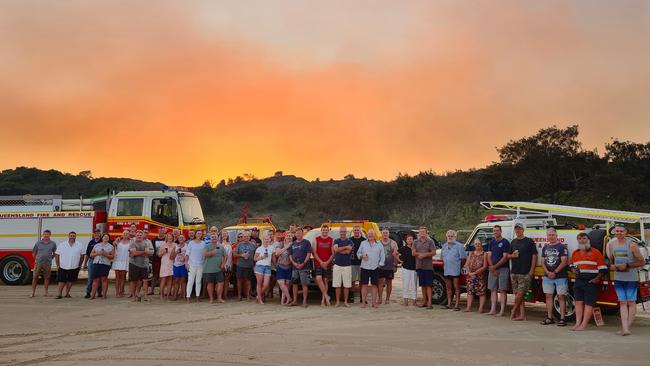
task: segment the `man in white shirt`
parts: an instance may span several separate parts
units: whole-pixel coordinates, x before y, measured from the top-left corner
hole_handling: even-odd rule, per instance
[[[63,288],[66,288],[65,298],[70,298],[70,290],[73,282],[77,280],[78,274],[85,255],[85,249],[82,244],[76,241],[76,232],[69,232],[68,240],[59,244],[55,252],[55,259],[57,266],[58,295],[56,298],[61,300],[62,296]]]

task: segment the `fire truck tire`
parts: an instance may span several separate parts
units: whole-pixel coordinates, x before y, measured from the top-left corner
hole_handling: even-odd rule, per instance
[[[565,319],[569,321],[575,320],[575,299],[572,292],[572,288],[570,288],[569,292],[566,296],[565,301],[566,299],[566,312]],[[553,313],[556,318],[560,318],[559,298],[556,293],[553,299]]]
[[[447,300],[446,289],[444,278],[440,273],[434,272],[433,276],[432,293],[432,304],[442,304]]]
[[[0,263],[0,279],[7,285],[25,285],[31,283],[32,273],[27,261],[23,257],[15,255],[11,255],[4,258]]]

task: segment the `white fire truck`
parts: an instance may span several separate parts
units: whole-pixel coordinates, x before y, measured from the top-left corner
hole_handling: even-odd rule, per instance
[[[511,241],[514,237],[514,222],[523,222],[526,226],[525,235],[534,240],[538,249],[537,264],[534,281],[525,299],[530,302],[544,301],[544,296],[540,284],[544,273],[541,264],[541,250],[544,244],[548,242],[546,235],[546,228],[555,227],[560,241],[566,245],[570,255],[577,247],[577,233],[584,232],[589,234],[593,246],[604,253],[608,242],[611,238],[610,229],[614,223],[624,223],[629,231],[629,235],[638,243],[641,253],[646,260],[646,266],[639,268],[639,279],[638,302],[646,302],[650,300],[650,248],[645,244],[650,236],[645,227],[650,221],[650,214],[644,213],[608,210],[527,202],[494,202],[480,202],[486,209],[511,212],[512,214],[494,214],[486,216],[482,223],[478,224],[467,239],[465,246],[467,251],[473,250],[474,240],[479,239],[485,246],[492,237],[492,230],[495,225],[501,226],[503,237]],[[596,303],[604,310],[611,309],[615,310],[618,306],[617,298],[611,277],[607,276],[606,280],[602,282]],[[434,281],[434,300],[440,303],[446,299],[444,281],[441,276],[442,264],[438,254],[434,259],[435,276]],[[570,274],[570,293],[567,299],[567,316],[572,317],[574,313],[572,290],[573,274]],[[566,220],[577,219],[590,221],[590,225],[566,221],[559,223],[557,217],[562,217]],[[559,301],[555,300],[555,311],[559,313]],[[465,282],[464,274],[460,281]]]
[[[59,196],[41,196],[33,195],[0,197],[0,279],[7,285],[27,284],[31,281],[34,262],[32,251],[34,244],[40,239],[42,231],[49,229],[52,233],[52,240],[58,243],[64,241],[70,231],[75,231],[79,242],[86,244],[91,238],[92,232],[96,229],[109,233],[112,239],[120,235],[123,230],[133,224],[139,229],[147,229],[151,237],[157,236],[159,226],[169,229],[177,228],[186,233],[190,230],[205,230],[205,223],[201,207],[197,197],[193,194],[179,189],[166,189],[159,191],[130,191],[94,198],[64,199]],[[52,270],[56,270],[54,262]]]

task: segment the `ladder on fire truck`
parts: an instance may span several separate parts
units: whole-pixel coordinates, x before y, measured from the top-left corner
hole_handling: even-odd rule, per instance
[[[485,201],[480,204],[487,209],[513,211],[517,213],[517,216],[527,213],[578,218],[603,221],[609,223],[620,222],[618,223],[640,224],[640,237],[643,242],[645,239],[645,224],[650,223],[650,213],[645,213],[622,211],[559,205],[528,202],[487,201]]]

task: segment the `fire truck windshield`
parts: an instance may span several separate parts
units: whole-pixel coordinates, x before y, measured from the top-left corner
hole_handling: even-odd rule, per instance
[[[205,223],[204,218],[200,204],[198,198],[194,196],[181,196],[179,198],[182,215],[183,220],[184,224],[201,224]]]

